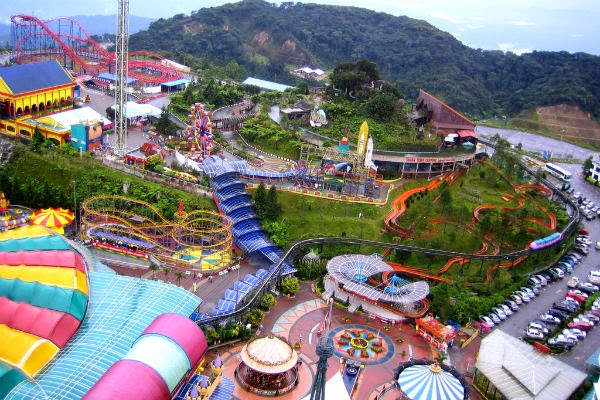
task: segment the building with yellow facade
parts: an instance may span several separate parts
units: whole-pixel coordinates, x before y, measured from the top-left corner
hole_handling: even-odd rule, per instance
[[[62,111],[73,109],[74,92],[76,84],[74,78],[55,60],[5,67],[0,67],[0,133],[24,139],[31,139],[36,126],[38,127],[45,138],[54,142],[58,145],[70,142],[70,129],[53,129],[51,125],[35,122],[38,118]]]

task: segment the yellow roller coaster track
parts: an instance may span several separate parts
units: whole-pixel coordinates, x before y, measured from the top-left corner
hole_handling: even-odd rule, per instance
[[[216,253],[227,253],[231,250],[232,240],[231,229],[232,223],[229,218],[209,210],[196,210],[185,214],[175,221],[171,221],[164,217],[161,212],[149,203],[121,196],[97,196],[85,200],[82,204],[83,213],[82,218],[83,223],[82,232],[90,239],[94,239],[88,234],[97,229],[114,234],[119,237],[128,238],[136,237],[153,245],[163,255],[171,255],[184,249],[189,253],[200,251],[210,251]],[[172,245],[165,245],[165,241]]]

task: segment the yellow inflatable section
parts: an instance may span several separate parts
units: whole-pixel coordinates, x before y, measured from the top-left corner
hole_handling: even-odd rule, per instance
[[[43,339],[37,336],[13,329],[4,324],[0,324],[0,356],[0,360],[21,370],[30,377],[38,373],[56,354],[60,349],[47,339]]]
[[[17,266],[0,265],[0,277],[7,279],[19,279],[28,282],[38,282],[43,284],[78,290],[86,295],[89,295],[86,275],[74,268],[38,266],[27,266],[23,265]]]
[[[3,241],[14,239],[30,238],[34,237],[43,236],[47,236],[51,235],[48,229],[44,227],[37,225],[28,225],[30,226],[25,226],[18,229],[14,229],[3,232],[0,236],[0,240]]]

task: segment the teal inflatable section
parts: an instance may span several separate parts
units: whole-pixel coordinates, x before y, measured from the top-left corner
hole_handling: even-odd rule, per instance
[[[12,389],[15,386],[27,378],[20,370],[2,362],[0,362],[0,399],[3,399]]]
[[[46,308],[70,314],[80,321],[83,319],[87,305],[88,297],[84,294],[76,290],[67,289],[54,286],[45,285],[38,282],[26,282],[19,279],[6,279],[0,278],[0,297],[4,296],[16,302],[25,302],[38,307]]]
[[[55,235],[53,236],[46,236],[0,241],[0,252],[27,251],[56,250],[73,250],[73,249],[62,236]]]

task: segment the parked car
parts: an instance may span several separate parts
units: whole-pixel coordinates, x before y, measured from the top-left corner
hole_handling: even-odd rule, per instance
[[[538,277],[534,276],[529,276],[527,280],[528,285],[532,286],[541,287],[542,285],[541,281]]]
[[[566,296],[571,298],[581,303],[588,299],[588,295],[579,290],[569,290],[566,295]]]
[[[577,338],[574,336],[567,336],[563,334],[560,334],[555,337],[560,341],[567,342],[573,346],[577,344],[578,342]]]
[[[548,324],[557,325],[561,323],[561,319],[550,314],[546,313],[540,316],[540,320]]]
[[[519,290],[514,293],[519,296],[522,300],[523,302],[528,303],[530,302],[531,298],[530,298],[528,293],[524,291]]]
[[[501,320],[498,315],[493,312],[489,312],[491,313],[487,314],[489,318],[491,318],[495,325],[499,325],[501,322]]]
[[[570,335],[571,334],[576,336],[578,340],[586,339],[587,333],[579,329],[574,328],[570,328],[568,329],[563,330],[563,333],[565,333],[565,331],[568,331]]]
[[[535,274],[534,277],[537,277],[539,279],[542,286],[546,286],[549,283],[547,279],[541,274]]]
[[[570,313],[556,308],[552,308],[547,312],[551,315],[557,317],[563,321],[568,318],[570,317]]]
[[[489,333],[493,327],[488,324],[484,322],[479,321],[475,321],[473,324],[474,327],[482,332],[487,333]]]
[[[479,322],[485,323],[486,324],[491,327],[494,327],[495,325],[494,321],[488,316],[486,315],[482,315],[480,316],[479,317]]]
[[[585,313],[579,315],[578,318],[585,318],[589,320],[595,324],[595,325],[599,323],[600,321],[600,316],[597,315],[590,311],[586,311]]]
[[[536,294],[532,288],[525,286],[524,286],[519,289],[526,292],[530,298],[531,299],[537,296],[536,295]]]
[[[577,277],[571,277],[567,283],[567,286],[570,288],[576,288],[579,283],[579,278]]]
[[[550,273],[554,274],[557,280],[558,279],[563,279],[564,277],[564,273],[561,269],[554,267],[549,269]]]
[[[514,300],[508,299],[504,301],[504,304],[508,306],[513,312],[515,312],[519,310],[519,306]]]
[[[569,329],[570,328],[574,328],[579,329],[586,332],[591,330],[594,326],[591,322],[587,322],[579,320],[577,321],[573,321],[568,324]]]
[[[585,248],[583,245],[581,245],[573,247],[573,250],[586,256],[589,254],[589,251],[586,246]]]
[[[518,294],[514,293],[509,296],[509,300],[514,302],[518,305],[519,305],[523,304],[523,300]]]
[[[576,344],[577,343],[579,342],[579,338],[575,335],[572,333],[571,333],[569,329],[564,329],[561,334],[562,335],[569,341]]]
[[[595,285],[600,284],[600,271],[596,270],[593,270],[588,273],[588,277],[587,278],[589,282]]]
[[[501,309],[507,317],[511,316],[513,313],[512,309],[508,306],[505,304],[501,303],[497,305],[497,308]]]
[[[496,314],[501,321],[506,319],[507,317],[507,316],[501,308],[496,306],[492,308],[491,313],[492,314]]]
[[[597,286],[589,282],[582,282],[577,285],[577,289],[581,291],[590,295],[596,293],[600,288]]]
[[[525,333],[525,336],[533,339],[542,340],[545,338],[546,334],[545,334],[541,331],[537,329],[531,327],[527,329]]]
[[[541,331],[545,334],[547,334],[551,331],[550,327],[543,322],[541,321],[533,321],[528,324],[528,328],[533,328],[537,329]]]

